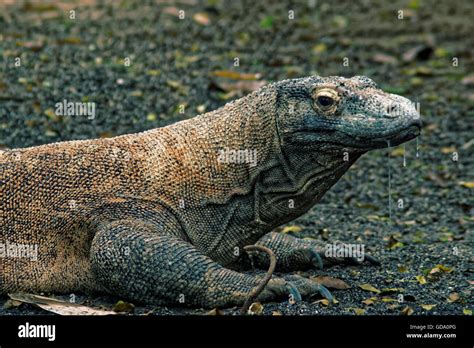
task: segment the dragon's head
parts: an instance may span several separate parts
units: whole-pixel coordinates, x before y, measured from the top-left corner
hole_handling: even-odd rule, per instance
[[[369,78],[364,76],[356,76],[351,78],[335,77],[315,77],[286,80],[276,83],[277,99],[277,127],[282,144],[295,145],[299,148],[338,149],[345,149],[350,152],[362,153],[373,149],[398,145],[414,138],[420,134],[421,122],[419,113],[411,101],[401,96],[384,92]]]

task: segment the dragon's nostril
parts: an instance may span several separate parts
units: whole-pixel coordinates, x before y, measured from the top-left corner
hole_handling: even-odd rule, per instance
[[[386,108],[386,113],[390,116],[394,117],[399,115],[400,111],[400,105],[397,103],[390,103]]]

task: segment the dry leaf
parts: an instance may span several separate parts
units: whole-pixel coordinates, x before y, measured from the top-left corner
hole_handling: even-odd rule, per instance
[[[380,293],[380,290],[379,290],[371,285],[369,284],[363,284],[358,286],[360,287],[360,288],[366,291],[374,292],[376,293]]]
[[[414,220],[409,220],[400,222],[402,224],[408,226],[416,225],[416,221]]]
[[[408,62],[410,62],[416,60],[425,60],[429,59],[429,58],[433,52],[433,48],[429,46],[423,45],[419,45],[408,50],[404,53],[402,57],[403,61]]]
[[[194,56],[186,56],[184,57],[184,61],[188,63],[193,63],[198,61],[202,58],[200,56],[196,55]]]
[[[407,272],[407,267],[403,265],[399,265],[401,266],[398,266],[397,270],[399,271],[397,272],[403,273]]]
[[[15,308],[21,305],[23,302],[11,299],[9,299],[4,303],[3,308],[6,309],[6,310]]]
[[[114,136],[114,133],[113,133],[109,131],[105,131],[100,133],[99,132],[99,137],[102,138],[109,138]]]
[[[347,289],[351,287],[347,284],[347,283],[340,279],[335,278],[328,276],[317,276],[319,277],[314,277],[310,279],[312,280],[319,284],[323,285],[328,288],[339,289]]]
[[[324,43],[320,43],[316,45],[312,49],[314,53],[319,54],[323,53],[327,51],[327,45]]]
[[[272,316],[282,316],[283,314],[279,311],[272,311]]]
[[[254,302],[256,303],[252,303],[249,308],[247,313],[251,315],[261,315],[263,312],[263,305],[259,302]]]
[[[388,243],[386,248],[392,250],[398,248],[400,248],[404,246],[405,245],[396,238],[398,237],[394,235],[390,235],[388,241]]]
[[[398,147],[400,148],[397,148],[392,151],[391,151],[390,155],[393,157],[399,157],[404,155],[405,153],[405,149],[402,147]]]
[[[221,309],[215,308],[211,310],[204,315],[213,316],[219,316],[224,315],[223,311]]]
[[[146,117],[147,120],[150,121],[155,121],[157,119],[157,115],[154,113],[148,113]]]
[[[453,241],[454,237],[453,233],[451,232],[445,232],[441,234],[438,239],[439,241],[446,242]],[[441,269],[440,270],[446,273],[450,273],[450,271],[448,272],[446,272]],[[451,271],[453,270],[451,269],[450,269]]]
[[[237,81],[239,82],[230,83],[220,82],[216,82],[216,85],[221,89],[227,92],[234,92],[247,93],[252,92],[260,88],[266,84],[266,81]],[[232,96],[236,95],[238,93],[232,93]]]
[[[318,300],[314,302],[313,303],[313,304],[320,303],[325,306],[329,306],[329,300],[325,299],[322,299]]]
[[[406,290],[403,288],[385,288],[381,290],[381,295],[387,294],[396,293],[404,292]]]
[[[402,315],[408,315],[408,316],[413,314],[414,312],[414,310],[410,307],[408,306],[404,308],[401,312]]]
[[[443,154],[450,154],[456,151],[456,148],[453,146],[449,146],[451,147],[443,147],[440,149]]]
[[[20,42],[16,42],[16,46],[21,47],[27,48],[33,50],[31,51],[37,52],[41,50],[43,48],[44,44],[43,42],[39,41],[32,41],[24,42],[18,41]]]
[[[377,301],[377,297],[370,297],[372,298],[368,298],[362,301],[362,303],[366,304],[367,305],[372,305]]]
[[[467,150],[473,145],[474,145],[474,138],[470,140],[462,145],[462,149]]]
[[[295,225],[289,225],[291,226],[286,226],[282,229],[281,233],[296,233],[301,231],[302,229],[302,227]]]
[[[167,80],[166,83],[167,85],[177,91],[182,94],[187,94],[187,89],[185,86],[184,87],[180,81],[172,80]]]
[[[226,78],[236,80],[256,80],[260,79],[261,75],[262,74],[241,73],[229,70],[218,70],[220,71],[216,71],[212,72],[212,75],[218,77]]]
[[[353,269],[349,271],[352,277],[359,277],[361,273],[360,271]]]
[[[193,17],[194,21],[202,25],[209,25],[210,23],[210,19],[208,14],[203,12],[199,12],[201,13],[196,13]]]
[[[380,53],[379,54],[375,54],[372,58],[373,61],[379,63],[395,64],[397,63],[397,59],[395,57],[388,55]]]
[[[383,297],[385,298],[382,298],[382,302],[398,302],[398,300],[396,299],[391,298],[387,297]]]
[[[364,315],[366,310],[361,308],[348,308],[349,310],[353,310],[356,315]]]
[[[143,96],[143,92],[139,90],[134,90],[136,91],[132,91],[130,94],[130,96],[137,97],[141,97]]]
[[[51,3],[43,3],[39,1],[37,2],[31,1],[27,1],[22,7],[22,9],[26,12],[47,12],[57,10],[58,8],[55,4]]]
[[[415,277],[419,283],[420,284],[422,285],[427,283],[426,279],[423,275],[419,275]]]
[[[82,41],[80,38],[76,37],[69,37],[65,38],[57,40],[57,43],[61,45],[71,44],[72,45],[77,45],[82,43]]]
[[[114,305],[113,311],[119,313],[128,313],[133,312],[135,307],[133,304],[120,300]]]
[[[458,185],[468,188],[472,188],[470,189],[474,188],[474,182],[469,182],[461,181],[457,183],[460,184]]]
[[[179,15],[179,9],[175,7],[170,7],[172,6],[163,8],[163,13],[172,15],[178,17]]]
[[[401,242],[398,241],[394,243],[387,247],[388,249],[393,250],[399,248],[401,248],[405,245]]]
[[[460,298],[459,294],[455,292],[450,294],[449,293],[447,301],[450,303],[457,302]]]
[[[43,309],[57,314],[64,315],[116,315],[116,312],[112,311],[103,310],[64,301],[48,297],[41,296],[32,294],[20,293],[14,294],[7,294],[12,299],[18,301],[35,305]]]
[[[150,69],[152,70],[148,70],[147,73],[146,71],[147,75],[152,76],[156,76],[160,75],[161,71],[156,69]]]
[[[466,85],[474,85],[474,75],[467,75],[469,76],[465,76],[461,81],[461,84]]]
[[[429,271],[429,274],[433,274],[439,272],[447,273],[451,273],[453,270],[453,268],[450,268],[445,266],[441,264],[439,264],[434,267],[434,268]]]
[[[436,307],[436,304],[422,304],[419,306],[428,311],[429,311],[435,307]]]
[[[206,105],[202,104],[200,106],[199,104],[196,108],[197,112],[200,114],[205,113],[206,109]]]

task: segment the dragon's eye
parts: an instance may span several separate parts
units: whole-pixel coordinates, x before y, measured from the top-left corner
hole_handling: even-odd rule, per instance
[[[332,97],[324,96],[319,96],[317,99],[318,103],[322,106],[324,107],[328,107],[334,104],[334,99],[330,98]]]
[[[322,111],[332,113],[336,111],[338,101],[340,99],[337,91],[331,88],[321,88],[323,89],[316,90],[314,94],[314,103],[316,108]]]

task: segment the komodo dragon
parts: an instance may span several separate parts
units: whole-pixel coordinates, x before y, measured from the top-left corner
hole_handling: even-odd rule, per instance
[[[243,272],[246,267],[266,268],[270,262],[265,254],[255,253],[252,264],[242,247],[256,243],[269,248],[276,254],[278,272],[287,273],[324,264],[355,262],[354,258],[328,257],[320,244],[271,231],[307,212],[362,154],[373,149],[400,144],[418,136],[421,123],[419,114],[407,98],[383,92],[370,78],[359,76],[350,78],[314,76],[272,83],[219,109],[162,128],[106,139],[61,142],[29,148],[0,151],[0,293],[18,292],[104,292],[142,303],[219,307],[241,305],[263,277],[263,273]],[[305,297],[320,293],[329,298],[328,290],[303,276],[289,274],[272,278],[257,299],[261,301],[275,300],[292,294]],[[27,257],[29,248],[37,247],[37,257]]]

